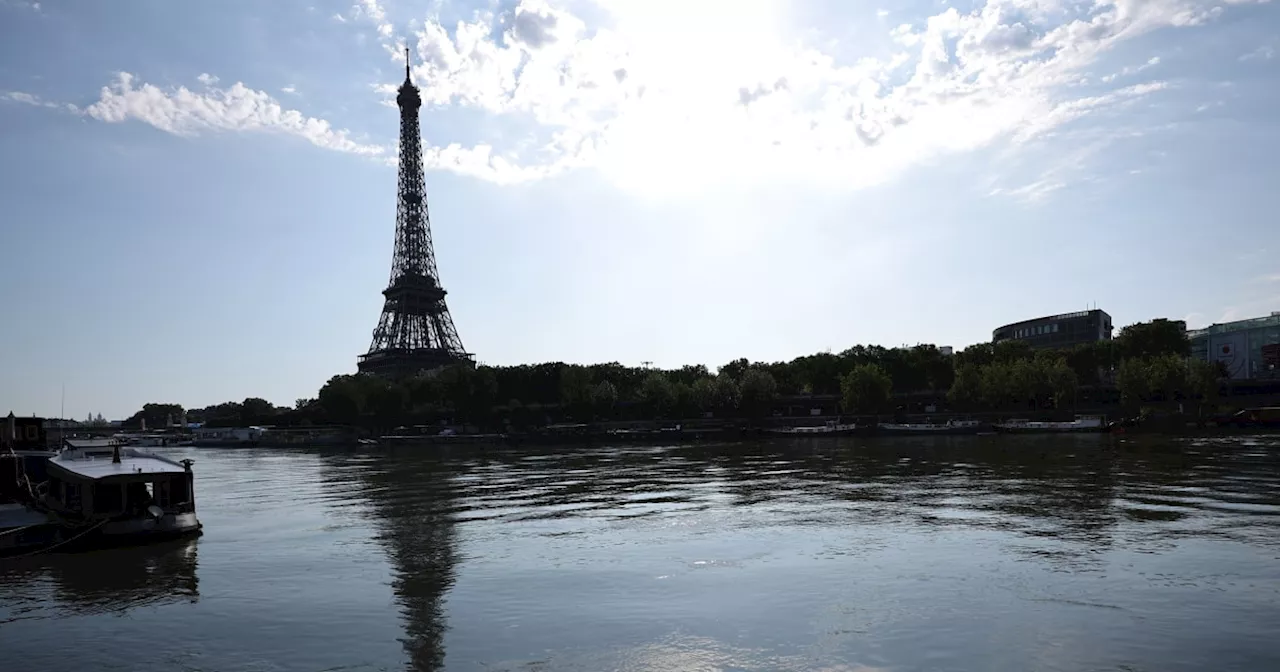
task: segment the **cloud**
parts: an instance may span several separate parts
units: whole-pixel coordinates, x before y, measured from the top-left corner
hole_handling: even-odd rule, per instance
[[[390,38],[394,31],[394,27],[387,19],[387,13],[377,0],[360,0],[351,8],[349,16],[352,20],[361,20],[374,24],[381,39]],[[334,15],[339,21],[344,22],[347,20],[339,15]]]
[[[781,0],[737,0],[734,13],[682,0],[596,0],[593,12],[577,14],[559,0],[520,0],[502,12],[479,12],[448,27],[430,15],[408,35],[425,106],[479,111],[517,141],[510,146],[448,144],[423,150],[429,166],[505,183],[538,179],[583,167],[597,170],[623,188],[661,198],[724,186],[741,187],[790,181],[812,187],[846,190],[877,184],[938,158],[996,146],[1011,152],[1056,134],[1085,117],[1094,118],[1105,147],[1107,132],[1119,133],[1106,114],[1168,89],[1163,81],[1140,81],[1117,87],[1113,81],[1160,65],[1159,57],[1090,83],[1091,70],[1104,53],[1152,31],[1204,25],[1226,11],[1210,0],[987,0],[968,13],[952,8],[887,31],[889,51],[860,58],[841,57],[779,31],[789,5]],[[167,132],[190,136],[205,131],[265,131],[297,136],[325,149],[388,159],[390,148],[354,140],[351,133],[284,107],[267,94],[238,83],[222,89],[212,75],[201,75],[202,91],[156,88],[123,72],[84,113],[104,121],[141,120]],[[404,46],[379,0],[360,0],[335,20],[377,26],[376,38],[391,61],[402,64]],[[1035,201],[1062,188],[1077,171],[1074,166],[992,192]],[[391,106],[400,77],[375,88]],[[1256,1],[1230,0],[1226,6]]]
[[[1066,182],[1045,178],[1011,189],[1000,187],[994,189],[988,194],[994,196],[1003,195],[1015,198],[1030,203],[1035,203],[1041,201],[1051,194],[1067,186]]]
[[[165,89],[138,81],[131,73],[119,73],[111,84],[103,88],[97,101],[83,109],[49,103],[25,93],[4,94],[7,99],[28,104],[62,108],[107,123],[140,121],[165,132],[184,137],[193,137],[205,132],[262,132],[297,137],[323,149],[363,156],[393,164],[397,163],[396,148],[357,141],[350,131],[333,128],[329,122],[284,107],[267,93],[251,89],[238,82],[224,89],[215,86],[219,78],[211,75],[199,76],[205,88],[197,92],[183,87]],[[423,146],[423,164],[427,170],[446,170],[502,184],[511,184],[541,179],[565,168],[567,164],[552,165],[524,164],[486,144],[467,147],[454,143],[443,147]]]
[[[282,92],[288,94],[297,94],[297,89],[293,86],[288,86],[280,88]]]
[[[63,110],[75,113],[79,113],[79,108],[72,104],[66,104],[49,101],[30,93],[14,91],[0,92],[0,100],[19,103],[32,106]]]
[[[505,13],[480,13],[449,26],[429,16],[408,42],[415,52],[414,74],[428,106],[473,109],[536,128],[535,138],[552,137],[540,156],[555,166],[591,166],[624,186],[647,192],[695,190],[716,184],[791,180],[846,189],[875,184],[941,156],[972,151],[1000,142],[1024,143],[1103,109],[1116,108],[1166,89],[1164,82],[1141,82],[1121,87],[1106,86],[1120,76],[1136,75],[1161,63],[1158,56],[1087,87],[1081,85],[1102,54],[1154,30],[1204,25],[1225,11],[1209,0],[988,0],[969,13],[950,8],[919,22],[890,30],[894,52],[849,61],[778,33],[786,3],[775,0],[740,0],[731,14],[677,0],[594,0],[608,20],[592,26],[565,6],[544,0],[522,0]],[[404,43],[382,40],[390,59],[401,61]],[[390,100],[399,79],[377,87]]]
[[[38,13],[42,13],[42,6],[40,2],[29,0],[0,0],[0,8],[16,7],[16,8],[28,10]]]
[[[1269,44],[1263,45],[1254,50],[1239,57],[1240,62],[1254,61],[1256,60],[1261,61],[1270,60],[1275,57],[1277,50],[1274,42]]]
[[[1158,56],[1153,57],[1143,64],[1136,67],[1125,67],[1119,72],[1102,77],[1103,83],[1109,83],[1120,77],[1131,75],[1144,71],[1159,64],[1161,60]]]
[[[135,84],[135,75],[122,71],[111,84],[101,89],[99,100],[84,109],[84,114],[99,121],[117,123],[132,120],[140,121],[166,132],[182,136],[194,136],[206,131],[261,131],[299,137],[320,148],[366,156],[380,156],[388,151],[382,146],[362,143],[352,139],[348,131],[335,129],[326,121],[284,108],[267,93],[250,89],[238,82],[227,88],[216,88],[217,77],[202,74],[199,80],[206,85],[204,91],[196,92],[183,87],[164,89],[147,83]]]

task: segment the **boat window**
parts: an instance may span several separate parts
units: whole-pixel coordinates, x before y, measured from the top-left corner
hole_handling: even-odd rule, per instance
[[[63,488],[63,502],[66,507],[70,509],[79,509],[81,506],[81,488],[79,484],[68,483],[64,483]]]
[[[154,497],[157,505],[163,508],[167,508],[172,505],[173,479],[168,479],[154,483]]]
[[[119,484],[99,483],[92,488],[93,513],[100,514],[117,513],[124,510],[123,489]]]

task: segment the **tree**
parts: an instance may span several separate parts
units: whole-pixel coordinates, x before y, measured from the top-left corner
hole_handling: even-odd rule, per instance
[[[752,368],[743,372],[739,386],[741,408],[755,419],[763,415],[768,409],[776,394],[777,385],[773,376],[766,371],[756,368]]]
[[[269,402],[260,398],[246,398],[241,404],[241,415],[239,424],[243,426],[262,424],[269,424],[271,418],[277,414],[276,408]]]
[[[732,361],[720,367],[718,371],[718,376],[727,376],[735,380],[740,380],[745,373],[751,366],[749,360],[741,358]]]
[[[981,369],[981,382],[982,398],[985,403],[994,408],[1001,408],[1007,405],[1012,396],[1013,380],[1011,368],[1009,364],[994,361]]]
[[[1121,358],[1126,359],[1140,358],[1152,360],[1167,355],[1184,358],[1189,355],[1190,347],[1186,332],[1185,322],[1156,319],[1149,322],[1137,323],[1124,327],[1117,336],[1115,345]]]
[[[875,364],[862,364],[855,367],[841,378],[842,403],[845,410],[866,413],[875,412],[888,401],[894,383],[885,371]]]
[[[365,405],[364,376],[358,375],[340,375],[331,377],[318,393],[318,401],[325,414],[333,421],[344,424],[357,424]]]
[[[1147,386],[1152,398],[1156,400],[1162,400],[1170,403],[1181,400],[1187,396],[1188,371],[1185,362],[1182,357],[1172,354],[1165,354],[1147,359],[1145,369],[1147,380]]]
[[[1055,408],[1061,409],[1069,405],[1074,406],[1079,382],[1077,374],[1068,364],[1065,358],[1059,357],[1048,366],[1046,371],[1049,387],[1052,391],[1053,400]]]
[[[614,384],[604,379],[591,388],[591,401],[596,413],[602,415],[612,415],[613,411],[618,399],[618,393]]]
[[[705,411],[710,411],[716,407],[715,388],[716,378],[703,378],[696,381],[693,385],[691,389],[693,400],[698,409]]]
[[[1127,359],[1121,363],[1118,370],[1116,383],[1121,395],[1122,402],[1129,405],[1136,405],[1143,401],[1147,400],[1150,394],[1148,382],[1147,365],[1145,360],[1137,359]]]
[[[142,409],[124,421],[124,426],[131,428],[140,428],[144,420],[147,428],[163,427],[170,418],[178,419],[182,414],[184,409],[180,404],[168,403],[146,403]]]
[[[1107,342],[1079,344],[1065,352],[1065,362],[1074,373],[1078,382],[1088,384],[1097,384],[1101,380],[1100,376],[1104,369],[1104,363],[1108,369],[1110,361],[1106,351],[1111,348],[1111,344]]]
[[[664,374],[658,371],[654,371],[649,374],[642,383],[640,392],[642,401],[657,415],[663,415],[671,411],[675,403],[675,390]]]
[[[592,402],[591,373],[589,369],[583,366],[574,365],[561,366],[559,384],[560,402],[564,407],[572,412],[583,412],[590,407]]]
[[[1220,391],[1220,373],[1215,363],[1197,359],[1190,362],[1188,373],[1188,389],[1192,396],[1199,400],[1204,404],[1211,405],[1217,402]]]
[[[956,368],[953,382],[947,396],[953,404],[968,405],[979,403],[982,399],[982,369],[976,364],[966,363]]]
[[[479,424],[488,418],[498,398],[498,389],[495,372],[489,367],[472,367],[466,364],[457,364],[443,369],[439,372],[438,377],[443,399],[452,402],[458,421]]]

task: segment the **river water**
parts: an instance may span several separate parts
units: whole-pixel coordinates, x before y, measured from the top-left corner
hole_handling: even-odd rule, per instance
[[[143,548],[0,561],[0,669],[6,672],[236,670],[266,671],[373,670],[842,670],[1153,670],[1280,670],[1280,437],[1201,440],[1132,439],[1094,436],[817,440],[675,447],[403,448],[388,451],[167,449],[196,461],[198,511],[207,531],[197,540]]]

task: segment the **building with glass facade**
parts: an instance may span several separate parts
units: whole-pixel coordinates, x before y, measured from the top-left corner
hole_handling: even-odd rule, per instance
[[[1280,310],[1268,316],[1212,325],[1203,329],[1188,331],[1192,356],[1208,361],[1222,362],[1231,378],[1236,380],[1280,377],[1280,343]]]
[[[992,341],[996,343],[1007,340],[1022,340],[1027,342],[1034,348],[1066,348],[1085,343],[1112,340],[1112,324],[1110,315],[1100,309],[1095,309],[1032,319],[1003,326],[994,330]]]

